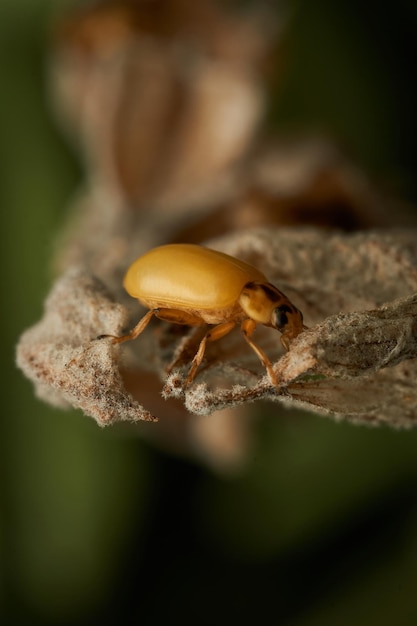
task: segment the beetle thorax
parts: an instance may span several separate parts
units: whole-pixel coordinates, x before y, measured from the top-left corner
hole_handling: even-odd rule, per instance
[[[277,304],[277,299],[279,299],[278,290],[268,283],[262,283],[252,282],[245,285],[239,297],[239,304],[248,317],[261,324],[270,325],[272,311]]]

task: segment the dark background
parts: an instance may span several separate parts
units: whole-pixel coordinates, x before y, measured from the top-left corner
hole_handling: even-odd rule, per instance
[[[2,226],[1,388],[4,401],[1,416],[0,618],[5,623],[56,624],[268,623],[304,626],[417,624],[417,433],[357,427],[306,414],[283,414],[275,407],[257,409],[263,414],[246,469],[236,475],[224,477],[195,462],[164,454],[121,428],[102,430],[79,412],[54,410],[35,398],[31,385],[14,366],[14,347],[20,333],[39,318],[51,281],[50,265],[55,237],[64,222],[67,207],[83,178],[81,167],[55,127],[48,105],[46,70],[49,24],[55,11],[65,5],[64,0],[0,0],[0,195]],[[387,8],[377,2],[298,2],[286,36],[287,65],[270,105],[269,122],[274,131],[323,132],[334,138],[383,190],[413,203],[417,202],[416,149],[415,35],[417,27],[417,3],[401,0]]]

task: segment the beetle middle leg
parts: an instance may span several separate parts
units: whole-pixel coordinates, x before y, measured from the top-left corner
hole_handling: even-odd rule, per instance
[[[266,369],[270,379],[273,384],[279,389],[280,386],[277,379],[270,360],[261,348],[252,341],[251,337],[257,325],[255,321],[251,319],[245,319],[241,324],[241,329],[244,337],[246,341],[257,355],[259,359]]]
[[[197,370],[203,359],[207,342],[212,342],[222,338],[232,330],[235,326],[235,322],[233,320],[228,322],[222,323],[209,330],[200,342],[198,350],[193,359],[186,381],[186,386],[192,383]]]

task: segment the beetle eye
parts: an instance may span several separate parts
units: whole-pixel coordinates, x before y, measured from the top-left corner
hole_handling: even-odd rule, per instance
[[[277,329],[281,329],[285,327],[288,323],[288,315],[291,311],[290,307],[286,304],[276,307],[273,311],[272,320],[273,324]]]

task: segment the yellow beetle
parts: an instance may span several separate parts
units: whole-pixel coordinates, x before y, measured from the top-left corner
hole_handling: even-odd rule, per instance
[[[171,244],[152,249],[134,261],[127,271],[124,280],[124,287],[131,296],[138,299],[149,310],[129,333],[119,337],[112,336],[114,344],[134,339],[140,335],[154,316],[168,322],[192,326],[214,325],[204,336],[192,361],[186,382],[188,386],[193,380],[204,355],[207,342],[215,341],[223,337],[239,323],[245,339],[257,355],[266,369],[273,384],[279,386],[269,358],[250,338],[258,324],[278,329],[281,333],[281,343],[288,351],[290,341],[304,329],[302,314],[281,291],[267,281],[266,277],[255,267],[226,254],[193,244]],[[102,334],[101,338],[110,336]]]

